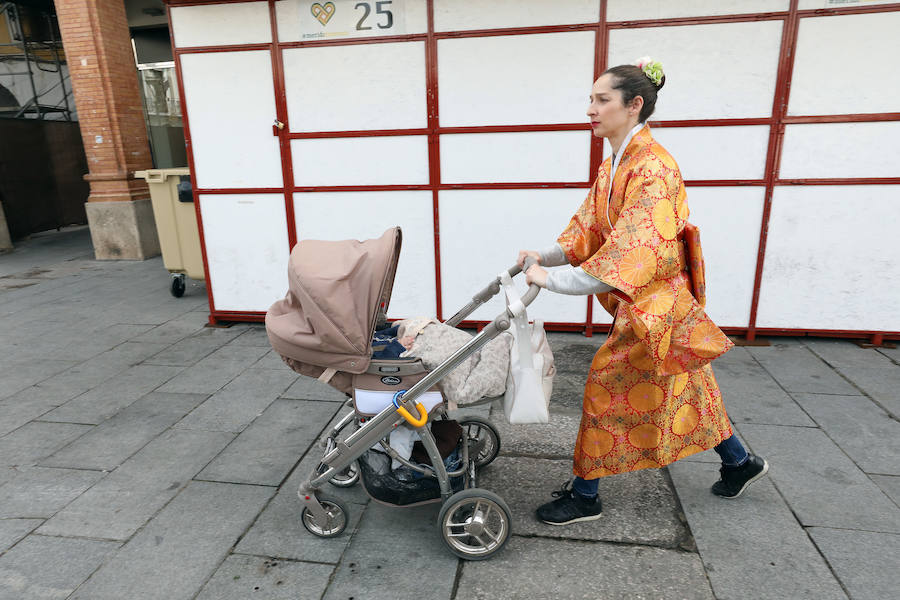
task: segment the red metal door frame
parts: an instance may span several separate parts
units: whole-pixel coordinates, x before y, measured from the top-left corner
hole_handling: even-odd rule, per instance
[[[209,274],[199,195],[246,193],[284,193],[290,247],[297,242],[293,201],[293,193],[311,191],[365,191],[420,190],[431,191],[434,228],[436,315],[442,317],[442,303],[439,210],[439,191],[454,189],[519,189],[588,188],[602,160],[602,144],[595,141],[590,147],[590,169],[586,181],[521,183],[515,182],[466,183],[446,184],[440,180],[440,135],[456,133],[574,131],[587,129],[584,123],[454,127],[440,127],[438,93],[438,39],[501,36],[592,30],[595,34],[595,78],[606,69],[610,30],[623,29],[779,20],[783,26],[772,114],[768,117],[750,118],[650,121],[654,127],[682,127],[748,125],[766,125],[770,127],[764,178],[759,180],[687,180],[687,186],[757,186],[766,188],[748,327],[726,327],[728,333],[744,335],[751,341],[757,335],[818,335],[834,337],[870,337],[874,340],[900,338],[899,331],[833,330],[798,328],[759,328],[756,324],[772,200],[775,187],[782,185],[849,185],[900,184],[900,177],[805,179],[780,179],[779,172],[785,124],[900,121],[900,113],[787,116],[787,112],[799,24],[802,18],[838,15],[865,14],[900,11],[900,3],[822,9],[798,10],[799,0],[791,0],[788,11],[611,22],[607,21],[607,0],[601,0],[597,22],[580,24],[435,32],[433,0],[427,0],[427,32],[408,35],[281,43],[278,36],[275,0],[249,0],[268,2],[272,39],[271,43],[181,48],[174,49],[178,86],[184,103],[181,55],[191,53],[267,50],[271,53],[277,118],[285,125],[283,129],[272,128],[279,139],[284,180],[284,188],[194,188],[195,202],[206,273],[211,322],[230,320],[262,320],[265,314],[259,311],[237,312],[216,309]],[[291,132],[287,110],[282,50],[302,47],[388,43],[419,41],[425,42],[427,124],[425,128],[369,131]],[[296,186],[294,182],[291,139],[426,135],[428,139],[429,184],[418,185]],[[591,335],[594,328],[607,328],[593,323],[593,300],[589,298],[585,323],[546,323],[548,329],[578,331]],[[248,0],[167,0],[171,40],[171,7],[243,2]],[[194,173],[194,160],[187,108],[184,104],[183,118],[189,166]]]

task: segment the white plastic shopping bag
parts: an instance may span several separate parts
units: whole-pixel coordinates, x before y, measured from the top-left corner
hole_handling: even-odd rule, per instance
[[[509,275],[504,272],[501,276],[507,303],[514,315],[510,331],[515,339],[511,347],[509,373],[504,401],[504,411],[510,424],[548,423],[549,419],[548,405],[552,390],[552,384],[555,368],[553,356],[541,321],[537,320],[531,325],[520,297]]]

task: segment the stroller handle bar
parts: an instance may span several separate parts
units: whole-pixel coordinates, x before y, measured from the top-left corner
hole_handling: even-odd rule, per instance
[[[500,292],[500,278],[498,277],[487,286],[473,296],[472,300],[444,323],[453,327],[457,326],[479,306],[487,301]],[[513,277],[520,273],[525,272],[533,265],[538,263],[535,259],[529,256],[525,259],[524,267],[521,267],[517,264],[506,270],[510,277]],[[522,302],[526,307],[536,298],[541,288],[535,284],[531,284],[526,292],[522,297]],[[507,309],[507,314],[510,318],[514,315]]]

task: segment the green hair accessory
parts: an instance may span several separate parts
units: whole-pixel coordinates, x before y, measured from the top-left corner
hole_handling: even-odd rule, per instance
[[[653,60],[648,55],[637,60],[634,64],[639,67],[646,76],[652,81],[654,85],[658,87],[660,84],[664,75],[662,64],[658,61]]]

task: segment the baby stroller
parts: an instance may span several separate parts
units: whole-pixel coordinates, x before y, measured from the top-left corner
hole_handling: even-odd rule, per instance
[[[464,559],[483,560],[501,550],[510,537],[511,513],[505,501],[493,492],[476,487],[478,470],[493,461],[500,449],[500,435],[489,421],[473,416],[461,418],[458,424],[447,417],[448,405],[435,385],[448,373],[510,326],[511,310],[505,310],[462,347],[429,372],[418,359],[372,359],[372,340],[375,329],[384,326],[401,246],[401,231],[397,227],[387,230],[380,238],[364,241],[300,241],[291,252],[289,264],[289,291],[286,297],[272,305],[265,318],[270,343],[290,367],[302,374],[318,378],[350,396],[345,406],[353,409],[341,418],[327,436],[322,461],[297,491],[303,506],[301,521],[309,532],[320,537],[340,536],[349,521],[347,507],[337,499],[318,497],[318,491],[328,482],[337,486],[351,486],[360,480],[373,500],[395,506],[406,506],[441,501],[438,523],[441,536],[451,552]],[[420,463],[404,458],[390,444],[392,431],[408,423],[421,439]],[[445,323],[455,327],[480,305],[501,291],[499,276]],[[411,477],[402,478],[383,467],[386,459],[399,463]],[[521,300],[524,307],[531,303],[540,290],[533,284]],[[511,277],[522,271],[517,265],[508,270]]]

